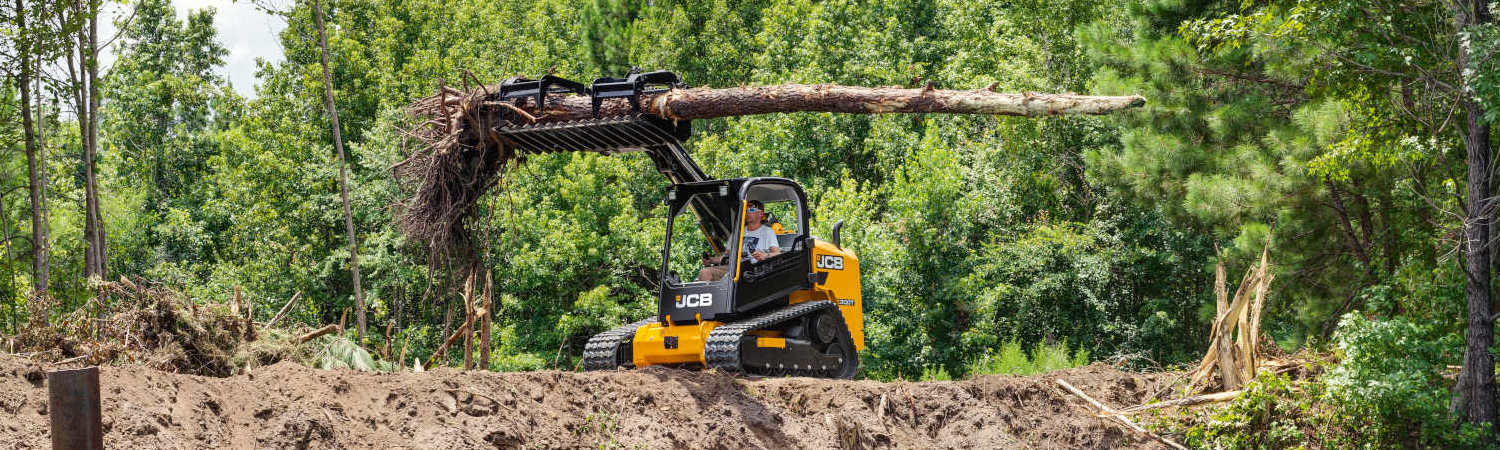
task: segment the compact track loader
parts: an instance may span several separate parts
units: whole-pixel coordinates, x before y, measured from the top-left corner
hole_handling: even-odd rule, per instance
[[[660,365],[712,368],[736,373],[852,378],[858,369],[858,351],[865,347],[858,258],[840,243],[841,220],[833,226],[830,242],[809,235],[810,212],[803,189],[793,180],[774,177],[710,179],[682,146],[692,133],[690,121],[669,121],[640,111],[641,95],[683,85],[680,77],[670,72],[630,73],[626,78],[599,78],[589,86],[548,75],[537,79],[511,78],[500,85],[501,101],[534,101],[541,111],[549,95],[587,95],[592,99],[595,118],[549,124],[509,124],[493,129],[510,147],[523,152],[587,151],[607,154],[644,152],[671,182],[663,194],[668,210],[656,316],[594,335],[585,346],[583,365],[587,371]],[[746,217],[752,201],[760,203],[768,214],[763,226],[771,226],[781,253],[756,260],[745,247]],[[599,118],[599,106],[607,101],[630,101],[633,114]],[[699,281],[699,271],[706,262],[722,263],[723,277],[717,280]]]

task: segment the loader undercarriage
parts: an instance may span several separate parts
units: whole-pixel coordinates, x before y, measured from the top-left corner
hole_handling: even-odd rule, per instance
[[[800,376],[834,378],[853,378],[858,367],[857,354],[845,321],[835,304],[828,301],[810,301],[786,306],[755,317],[715,326],[708,332],[697,363],[683,363],[687,365],[703,366],[728,372],[768,376]],[[642,327],[659,323],[653,318],[619,327],[594,336],[586,346],[583,364],[585,370],[604,370],[635,367],[634,358],[636,331]]]

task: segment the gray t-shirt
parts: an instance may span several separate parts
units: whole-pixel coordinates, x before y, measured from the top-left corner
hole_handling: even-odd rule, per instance
[[[743,232],[743,252],[745,256],[753,262],[759,262],[748,255],[754,252],[759,251],[769,253],[772,247],[778,247],[778,241],[775,233],[770,226],[764,224],[753,230],[746,227]]]

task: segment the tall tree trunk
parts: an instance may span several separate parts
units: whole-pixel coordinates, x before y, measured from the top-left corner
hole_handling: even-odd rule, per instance
[[[98,133],[97,96],[97,3],[93,0],[75,0],[72,4],[73,15],[83,17],[86,25],[73,35],[78,65],[74,66],[74,54],[71,50],[66,56],[75,111],[77,111],[79,132],[82,149],[81,161],[84,167],[84,211],[85,220],[83,234],[85,246],[84,277],[106,278],[106,260],[104,230],[99,205],[96,170]]]
[[[1463,369],[1456,387],[1457,393],[1454,407],[1473,424],[1484,424],[1494,431],[1497,420],[1494,359],[1489,351],[1494,341],[1492,313],[1489,235],[1490,227],[1488,222],[1493,215],[1490,181],[1490,128],[1483,120],[1484,108],[1465,93],[1460,97],[1467,117],[1465,137],[1468,191],[1466,200],[1467,214],[1465,224],[1467,327]],[[1455,23],[1461,33],[1466,27],[1488,23],[1491,19],[1483,0],[1454,2]],[[1465,73],[1471,60],[1467,46],[1460,46],[1457,57],[1459,73]]]
[[[88,0],[89,9],[87,10],[88,32],[87,45],[82,48],[86,51],[81,60],[84,64],[86,76],[86,104],[87,138],[84,150],[85,180],[85,192],[89,232],[85,237],[94,263],[89,274],[107,279],[107,242],[100,204],[96,171],[98,155],[99,124],[98,67],[98,0]]]
[[[362,292],[360,271],[358,260],[358,247],[349,199],[347,166],[338,117],[333,98],[333,87],[329,65],[329,54],[322,8],[320,0],[314,0],[314,9],[321,52],[320,56],[327,109],[330,116],[333,138],[339,161],[340,189],[350,255],[350,263],[356,303],[357,335],[360,340],[364,338],[366,326],[366,311]]]
[[[21,0],[15,0],[15,21],[22,45],[16,50],[20,57],[18,80],[20,89],[24,144],[26,148],[32,221],[33,261],[33,299],[45,298],[49,292],[49,229],[45,190],[46,178],[45,153],[39,145],[31,108],[32,52],[30,41],[34,37],[26,25],[25,18],[27,9]],[[35,308],[33,319],[42,323],[47,321],[48,312],[45,308]]]

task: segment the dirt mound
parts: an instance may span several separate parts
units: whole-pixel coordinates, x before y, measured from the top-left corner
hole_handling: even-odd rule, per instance
[[[1128,373],[1101,364],[1032,377],[987,376],[961,382],[883,382],[804,379],[737,379],[718,373],[655,368],[621,372],[464,373],[445,369],[424,373],[385,374],[318,370],[284,362],[225,379],[175,374],[138,366],[106,367],[100,372],[107,448],[518,448],[644,447],[651,448],[1143,448],[1156,446],[1094,416],[1088,406],[1058,389],[1052,380],[1061,376],[1102,401],[1118,406],[1134,405],[1171,375]],[[0,447],[41,448],[49,446],[43,366],[26,359],[0,356],[0,412],[11,418],[0,422]]]

